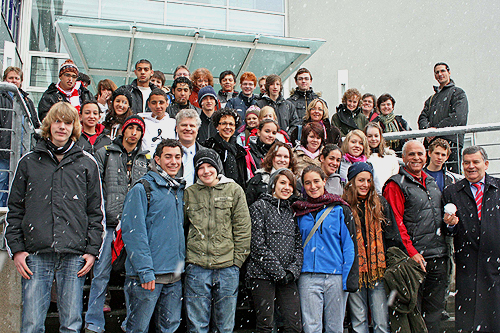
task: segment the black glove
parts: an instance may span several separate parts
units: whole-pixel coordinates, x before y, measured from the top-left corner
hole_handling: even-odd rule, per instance
[[[286,271],[286,273],[285,277],[278,281],[279,284],[285,285],[290,283],[294,281],[295,280],[294,276],[290,271]]]

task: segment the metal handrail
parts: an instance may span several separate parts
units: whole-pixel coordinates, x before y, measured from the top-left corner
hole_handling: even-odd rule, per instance
[[[490,124],[481,124],[461,126],[440,128],[430,128],[422,130],[417,130],[397,132],[384,133],[383,135],[386,140],[407,139],[424,137],[435,136],[441,136],[459,135],[468,133],[472,133],[494,131],[500,130],[500,123],[492,123]]]

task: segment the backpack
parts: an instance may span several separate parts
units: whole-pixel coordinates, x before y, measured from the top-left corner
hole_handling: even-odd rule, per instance
[[[122,237],[121,220],[120,222],[115,230],[113,239],[111,253],[112,251],[112,271],[125,272],[125,263],[127,255]],[[151,192],[151,188],[150,183],[146,180],[141,178],[135,183],[141,183],[144,187],[146,194],[148,211],[150,206]]]

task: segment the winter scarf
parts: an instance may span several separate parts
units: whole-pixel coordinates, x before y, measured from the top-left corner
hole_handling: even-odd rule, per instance
[[[346,153],[344,155],[345,159],[352,163],[361,162],[366,162],[367,159],[365,155],[363,154],[357,157],[350,155],[352,154]]]
[[[181,185],[185,185],[185,180],[181,178],[177,179],[172,177],[158,165],[154,159],[152,159],[153,162],[155,167],[151,169],[153,170],[166,180],[168,186],[175,189],[180,187]]]
[[[306,148],[302,146],[299,146],[296,148],[304,152],[309,158],[313,159],[313,160],[317,158],[321,152],[321,147],[314,153],[311,152]]]
[[[73,146],[74,145],[74,141],[70,139],[69,139],[63,147],[59,147],[54,144],[50,139],[47,139],[46,141],[49,152],[55,157],[55,155],[63,155],[69,151]]]
[[[378,116],[380,121],[384,124],[385,128],[384,129],[384,133],[395,132],[399,132],[399,127],[397,122],[395,116],[394,112],[389,113],[391,114],[385,115],[381,114]],[[392,148],[396,148],[399,146],[400,142],[399,140],[389,140],[388,145]]]
[[[359,197],[359,202],[358,206],[359,218],[355,220],[356,228],[356,236],[358,247],[359,273],[359,286],[373,288],[376,282],[382,279],[386,268],[386,264],[383,240],[382,238],[383,233],[380,221],[374,221],[371,210],[367,206],[364,198]],[[365,223],[364,227],[366,239],[366,246],[365,243],[365,239],[362,234],[363,231],[361,223]]]
[[[306,200],[304,201],[300,200],[293,203],[292,208],[294,209],[296,216],[302,216],[314,212],[319,211],[332,204],[337,204],[349,206],[340,196],[333,194],[328,193],[325,189],[325,193],[321,196],[317,198],[312,198],[306,195]]]
[[[59,81],[56,85],[57,89],[64,95],[67,97],[71,105],[74,107],[80,112],[80,103],[79,90],[81,83],[80,81],[77,81],[75,85],[72,90],[68,92],[62,89]]]

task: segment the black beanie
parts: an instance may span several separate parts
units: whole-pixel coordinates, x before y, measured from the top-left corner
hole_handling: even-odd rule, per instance
[[[127,98],[129,105],[129,107],[132,107],[132,96],[129,90],[124,86],[122,86],[113,91],[111,101],[113,103],[117,96],[123,95],[124,96]]]
[[[198,170],[203,163],[207,163],[211,165],[217,170],[217,174],[222,174],[223,172],[223,168],[222,163],[218,154],[214,150],[210,149],[206,148],[208,149],[203,149],[198,151],[194,157],[193,162],[195,169],[196,175],[198,172]]]

